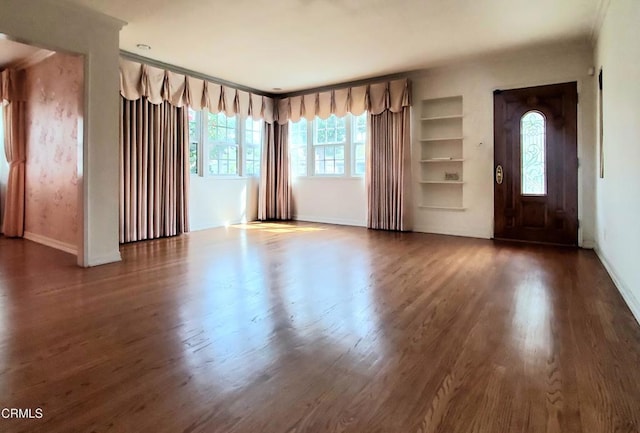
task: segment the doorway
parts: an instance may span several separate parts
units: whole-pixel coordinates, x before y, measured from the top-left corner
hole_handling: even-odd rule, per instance
[[[578,167],[577,150],[577,83],[567,83],[508,90],[495,90],[494,96],[494,238],[507,240],[577,246],[578,234],[577,171]]]
[[[10,212],[12,217],[9,233],[4,233],[13,238],[22,238],[60,250],[78,257],[81,250],[83,234],[82,207],[82,163],[84,104],[84,57],[76,54],[54,51],[12,40],[0,34],[0,70],[8,70],[3,76],[4,83],[11,83],[11,92],[3,93],[3,115],[11,108],[11,120],[3,123],[3,128],[12,128],[11,139],[0,137],[0,147],[12,150],[8,156],[0,151],[0,211],[4,217]],[[11,209],[7,205],[9,188],[12,192]],[[10,166],[14,172],[10,175]],[[0,230],[6,229],[6,223]]]

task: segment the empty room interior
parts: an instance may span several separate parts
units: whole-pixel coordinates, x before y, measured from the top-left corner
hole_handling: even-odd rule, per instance
[[[625,433],[640,432],[640,169],[640,2],[636,0],[302,0],[248,1],[0,0],[0,432],[369,433]]]

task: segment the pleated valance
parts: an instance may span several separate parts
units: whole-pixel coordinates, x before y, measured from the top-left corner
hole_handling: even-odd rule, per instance
[[[269,123],[274,123],[274,102],[272,98],[255,94],[242,90],[152,66],[120,58],[120,93],[125,99],[136,100],[144,96],[153,104],[159,104],[163,101],[167,101],[174,106],[181,107],[186,105],[195,110],[207,109],[213,113],[223,112],[229,116],[239,115],[244,116],[250,116],[255,119],[262,119]]]
[[[401,112],[403,107],[411,106],[411,94],[410,81],[405,78],[391,81],[307,94],[284,98],[277,101],[276,120],[282,124],[289,120],[296,122],[302,118],[312,121],[316,116],[325,119],[334,114],[340,117],[348,113],[359,115],[366,111],[376,115],[386,110],[396,113]]]
[[[5,101],[9,102],[16,101],[26,101],[26,96],[24,93],[24,70],[6,69],[0,72],[0,102]]]
[[[178,107],[187,105],[196,110],[208,109],[212,113],[224,112],[228,116],[239,115],[263,119],[269,123],[277,122],[283,124],[290,120],[295,122],[303,118],[313,120],[316,116],[325,119],[333,114],[343,116],[347,113],[359,115],[366,111],[376,115],[386,110],[396,113],[401,112],[403,107],[411,106],[411,95],[410,80],[402,79],[288,97],[275,100],[270,97],[257,94],[145,64],[120,58],[120,92],[125,99],[136,100],[144,96],[153,104],[159,104],[164,101]]]

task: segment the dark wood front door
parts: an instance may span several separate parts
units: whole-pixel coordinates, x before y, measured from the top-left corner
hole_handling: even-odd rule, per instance
[[[502,239],[570,245],[577,245],[578,220],[577,213],[577,85],[573,82],[568,83],[494,92],[494,211],[495,239]]]

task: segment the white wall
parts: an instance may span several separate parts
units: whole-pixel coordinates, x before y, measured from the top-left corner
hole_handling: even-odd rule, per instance
[[[639,262],[640,228],[639,220],[640,212],[640,123],[640,39],[637,34],[640,21],[640,3],[636,0],[612,0],[600,31],[596,48],[596,64],[603,69],[603,122],[605,170],[605,177],[596,181],[597,199],[597,251],[638,321],[640,321],[640,270]]]
[[[191,231],[223,226],[244,222],[257,220],[258,186],[258,178],[231,178],[227,179],[219,178],[192,176],[190,180],[189,205],[189,219]]]
[[[359,226],[366,226],[367,197],[364,178],[299,177],[293,179],[292,191],[293,195],[293,212],[295,220]]]
[[[594,242],[594,145],[594,77],[588,75],[588,69],[593,66],[593,49],[585,44],[557,44],[550,47],[539,47],[511,52],[429,70],[417,74],[413,77],[413,159],[415,215],[415,230],[419,231],[487,238],[493,237],[493,90],[524,87],[573,81],[578,81],[579,102],[578,109],[578,152],[581,162],[579,173],[579,216],[582,228],[579,233],[579,241],[582,246],[592,247]],[[419,165],[418,161],[420,153],[419,133],[420,101],[424,99],[446,97],[463,95],[463,157],[463,176],[465,183],[463,193],[463,204],[466,211],[448,211],[417,208],[420,200]]]
[[[119,53],[119,31],[124,23],[97,13],[87,11],[51,0],[3,0],[0,4],[0,30],[9,37],[57,51],[85,54],[85,99],[82,149],[79,149],[79,180],[82,186],[81,197],[84,230],[79,245],[78,261],[80,265],[89,266],[120,260],[118,237],[119,179],[119,165],[118,161],[119,83],[118,59]]]

